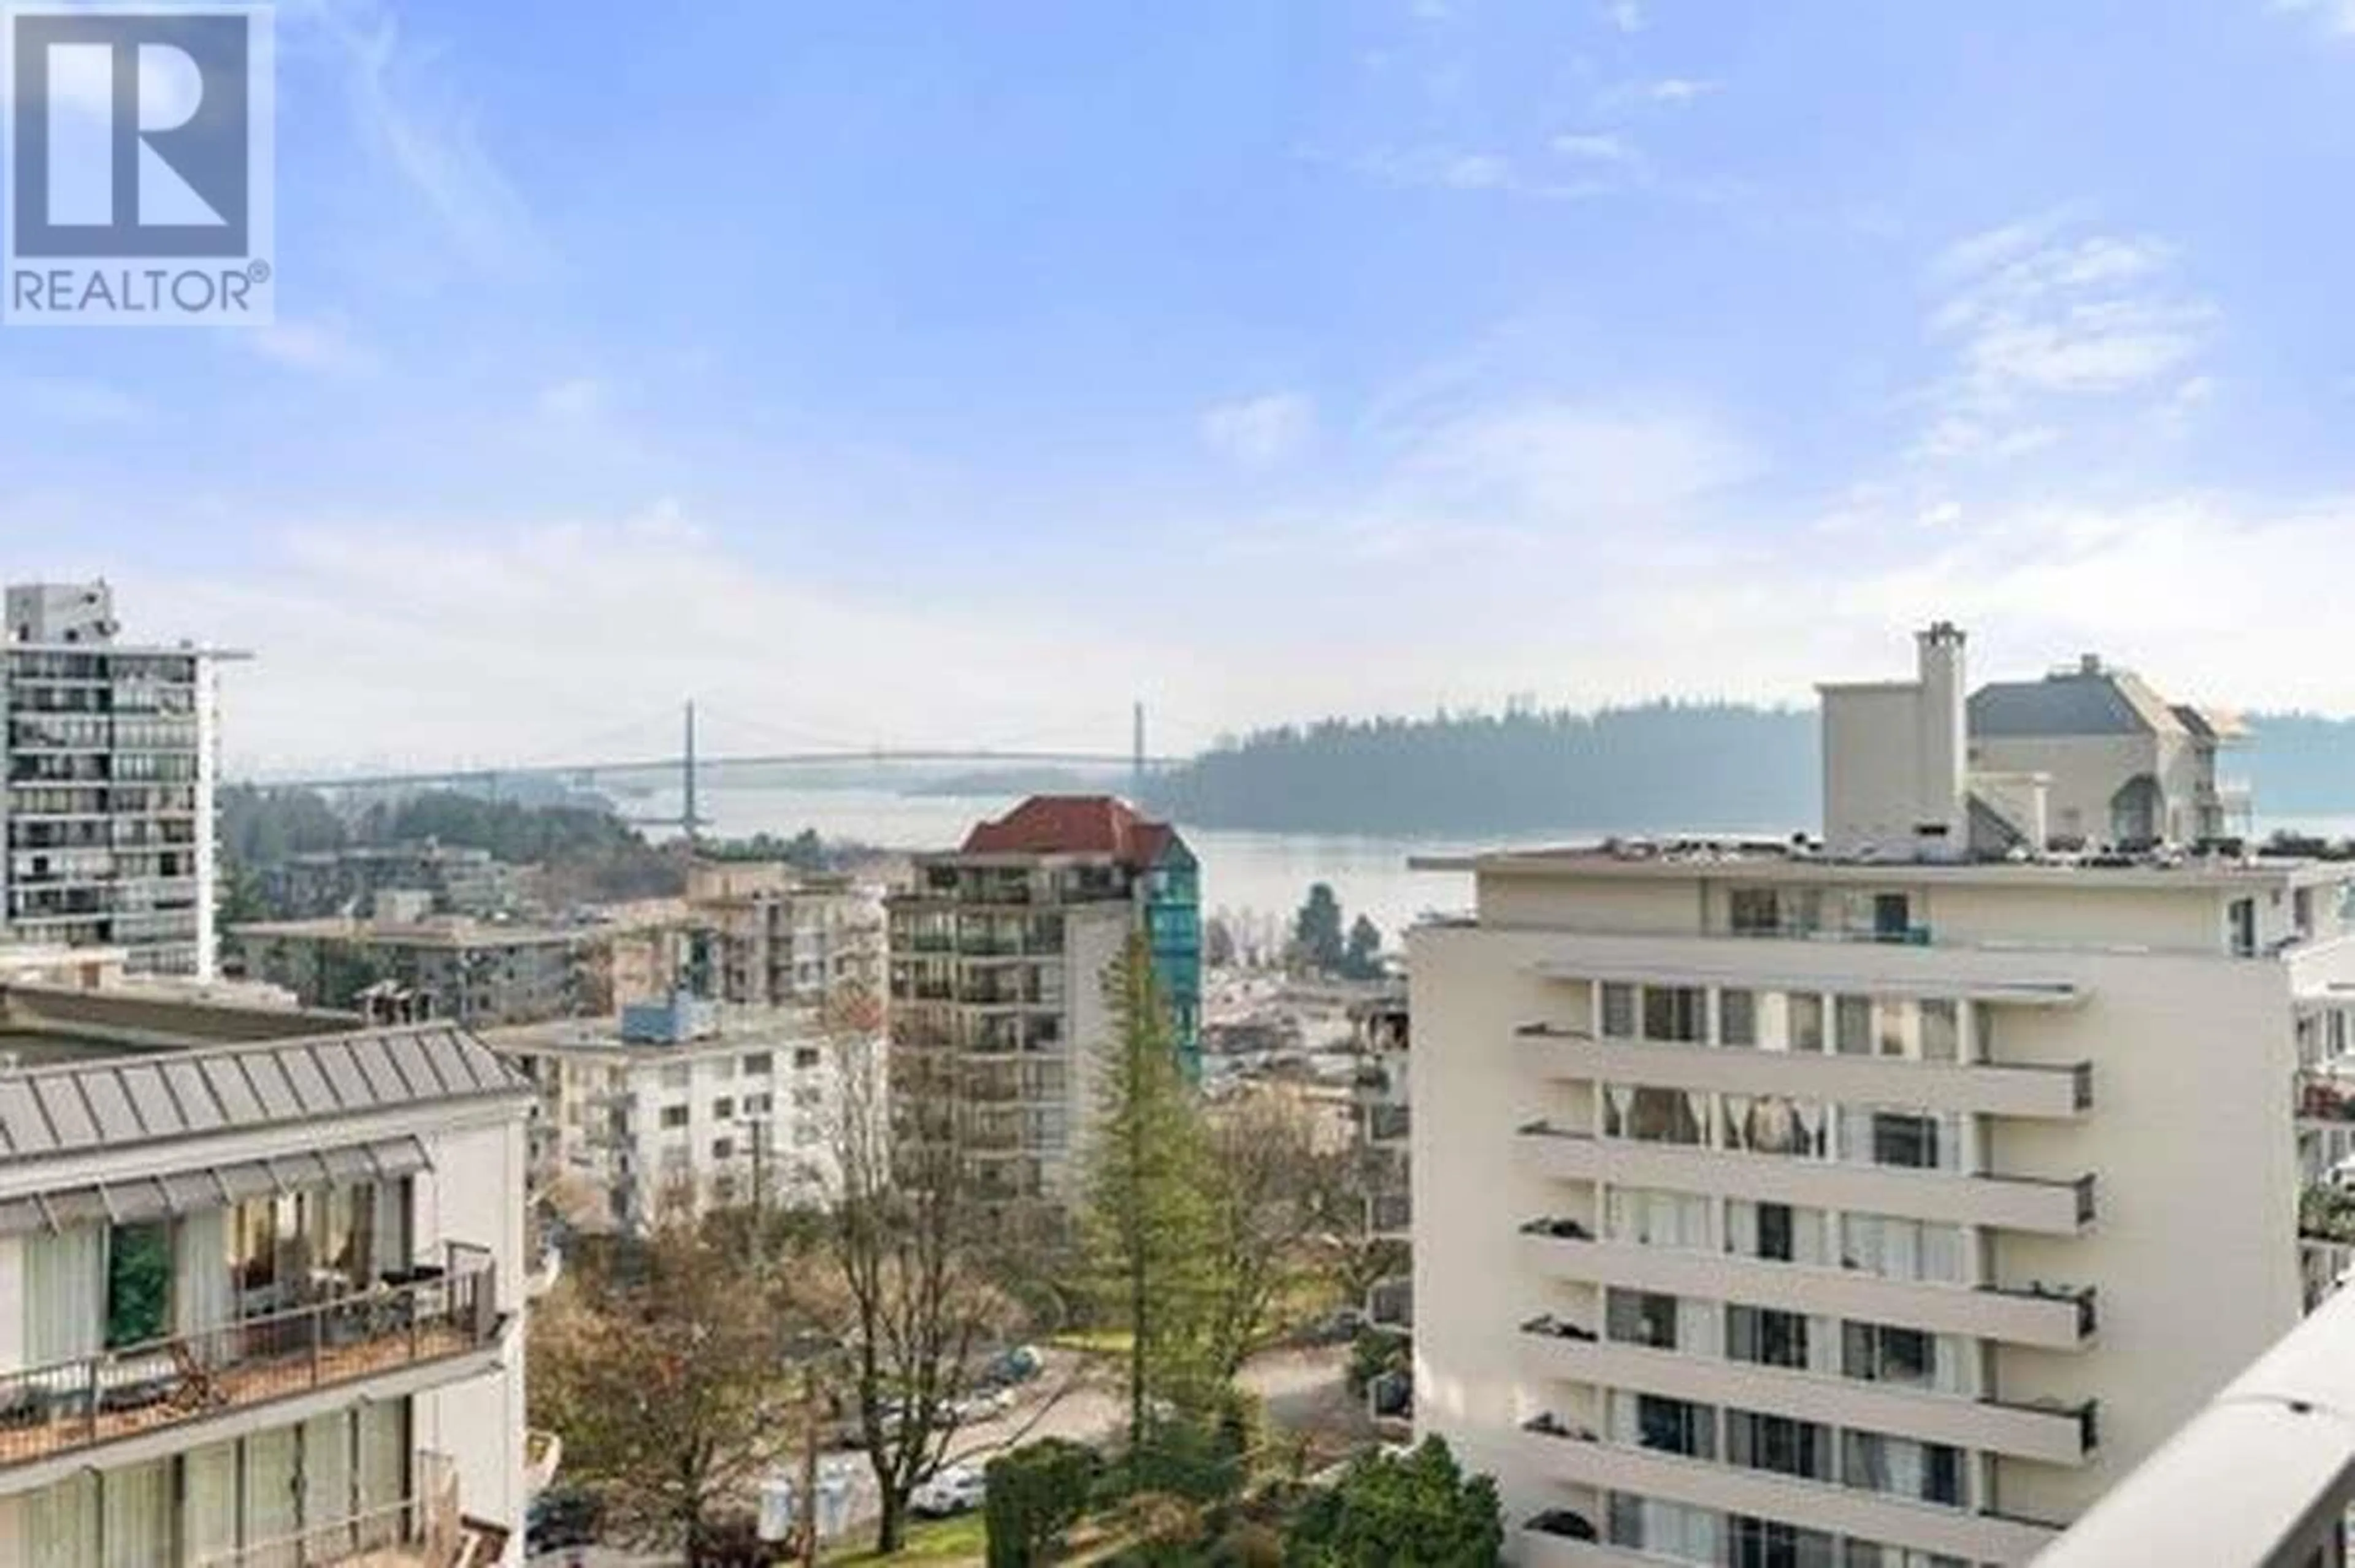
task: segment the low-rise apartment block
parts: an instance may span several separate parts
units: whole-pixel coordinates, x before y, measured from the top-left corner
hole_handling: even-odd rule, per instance
[[[299,919],[346,916],[368,918],[389,913],[377,901],[387,893],[424,894],[432,913],[485,917],[507,913],[518,898],[516,872],[485,849],[425,841],[385,846],[357,846],[294,855],[264,869],[261,874],[265,899],[273,912]]]
[[[380,1030],[284,1009],[256,1011],[15,988],[0,997],[0,1042],[15,1063],[0,1073],[0,1560],[31,1568],[261,1568],[285,1564],[429,1568],[519,1562],[527,1499],[523,1371],[525,1125],[531,1092],[475,1040],[448,1026]]]
[[[1476,913],[1412,935],[1416,1419],[1500,1479],[1524,1563],[1931,1568],[2025,1562],[2290,1326],[2347,1259],[2314,1239],[2343,1133],[2318,1112],[2355,1001],[2355,944],[2342,923],[2351,866],[2147,848],[2059,856],[1988,834],[1965,726],[1961,633],[1925,633],[1917,681],[1827,689],[1825,842],[1651,842],[1476,857]],[[2062,774],[2032,752],[2005,759],[2009,774]]]
[[[1200,1001],[1199,892],[1196,860],[1175,830],[1108,796],[1039,796],[972,831],[958,852],[917,857],[913,888],[889,900],[890,1075],[895,1102],[921,1109],[930,1136],[953,1139],[984,1200],[996,1204],[1060,1203],[1071,1199],[1077,1148],[1093,1107],[1095,1060],[1114,1027],[1103,994],[1103,975],[1135,932],[1144,932],[1174,1026],[1174,1046],[1189,1073],[1198,1073]]]
[[[816,1008],[738,1008],[682,996],[625,1008],[617,1019],[566,1020],[490,1032],[486,1042],[540,1090],[536,1156],[542,1196],[559,1221],[583,1230],[640,1232],[665,1211],[695,1213],[735,1203],[823,1208],[840,1192],[839,1136],[848,1096],[873,1104],[882,1093],[880,1039],[828,1033]]]
[[[444,1019],[470,1028],[490,1028],[608,1010],[612,1004],[606,983],[609,927],[548,927],[455,918],[370,920],[328,919],[240,923],[230,933],[250,976],[293,989],[307,1006],[357,1008],[393,1017]]]
[[[134,970],[210,978],[216,967],[214,797],[217,767],[217,663],[230,655],[189,645],[145,646],[119,642],[112,591],[100,583],[11,585],[5,592],[5,641],[0,645],[0,676],[5,685],[5,859],[0,865],[5,936],[20,943],[122,948]]]

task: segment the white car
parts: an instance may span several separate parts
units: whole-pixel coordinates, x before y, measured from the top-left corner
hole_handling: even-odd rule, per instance
[[[1010,1391],[994,1388],[986,1392],[976,1392],[957,1402],[953,1412],[961,1425],[989,1420],[1006,1414],[1013,1409],[1016,1402]]]
[[[911,1510],[919,1516],[939,1518],[967,1512],[983,1506],[986,1497],[986,1473],[978,1467],[960,1464],[946,1467],[913,1490],[909,1500]]]

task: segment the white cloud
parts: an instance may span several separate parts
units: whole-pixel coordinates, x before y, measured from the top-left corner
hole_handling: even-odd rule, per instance
[[[1607,21],[1619,31],[1631,34],[1642,30],[1646,24],[1645,0],[1607,0],[1603,11]]]
[[[1624,137],[1614,133],[1590,133],[1555,135],[1550,144],[1552,150],[1562,156],[1603,165],[1629,165],[1638,160],[1636,151]]]
[[[1203,441],[1220,455],[1247,467],[1267,467],[1295,454],[1313,439],[1316,421],[1314,400],[1299,392],[1278,392],[1213,406],[1202,414],[1199,426]]]
[[[289,0],[280,7],[282,20],[298,29],[311,29],[331,45],[343,69],[344,93],[364,146],[402,183],[431,216],[445,246],[482,271],[514,273],[544,266],[549,252],[524,202],[483,140],[474,111],[455,94],[446,73],[428,69],[428,57],[404,44],[397,21],[379,0]]]
[[[2076,418],[2135,406],[2182,415],[2200,400],[2171,394],[2168,389],[2202,380],[2197,366],[2215,331],[2219,312],[2183,283],[2176,249],[2149,236],[2082,232],[2081,221],[2065,213],[2037,218],[1967,237],[1946,248],[1928,272],[1935,293],[1927,322],[1930,339],[1947,357],[1947,369],[1929,397],[1931,421],[1913,454],[1931,460],[2015,458],[2058,443]]]
[[[1659,80],[1646,85],[1646,95],[1657,103],[1685,104],[1721,91],[1721,84],[1713,80],[1672,77]]]
[[[2275,11],[2317,18],[2328,30],[2342,36],[2355,36],[2355,0],[2273,0],[2273,7]]]
[[[314,318],[282,317],[266,327],[221,335],[236,348],[288,368],[323,374],[357,374],[376,368],[375,354],[356,339],[342,317],[325,316]]]
[[[597,418],[609,408],[613,390],[608,381],[590,375],[559,379],[542,388],[537,398],[537,408],[543,417],[562,421],[585,421]]]

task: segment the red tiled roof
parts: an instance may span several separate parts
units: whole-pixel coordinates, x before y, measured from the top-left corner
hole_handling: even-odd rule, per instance
[[[964,842],[963,854],[1105,854],[1139,868],[1156,861],[1173,834],[1167,824],[1145,819],[1122,800],[1107,795],[1039,795],[1030,797],[1003,817],[975,826]]]

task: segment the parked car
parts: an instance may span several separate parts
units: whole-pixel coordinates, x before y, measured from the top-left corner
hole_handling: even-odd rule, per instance
[[[986,1472],[978,1467],[962,1464],[946,1467],[911,1493],[910,1509],[920,1517],[939,1518],[968,1512],[983,1506],[986,1491]]]
[[[545,1492],[531,1501],[527,1516],[526,1550],[531,1554],[596,1543],[601,1509],[595,1498],[584,1492],[558,1488]]]
[[[993,1359],[984,1371],[984,1381],[1011,1386],[1029,1381],[1040,1375],[1044,1366],[1043,1357],[1036,1348],[1026,1344],[1008,1348]]]
[[[1013,1409],[1016,1402],[1011,1391],[1004,1388],[994,1387],[977,1389],[953,1405],[953,1413],[959,1424],[970,1424],[992,1419],[1007,1413]]]

